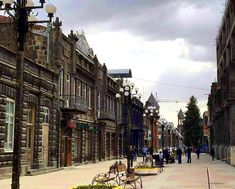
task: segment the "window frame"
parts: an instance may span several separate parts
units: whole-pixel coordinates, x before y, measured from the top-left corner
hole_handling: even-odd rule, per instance
[[[63,79],[64,75],[64,71],[62,70],[60,70],[59,78],[59,82],[58,91],[60,96],[63,96],[64,82],[64,77]]]
[[[91,102],[92,104],[91,100],[92,102],[92,90],[91,86],[87,85],[86,89],[87,87],[87,93],[88,107],[90,109],[92,109]]]
[[[50,112],[50,111],[48,107],[43,107],[43,122],[41,123],[45,124],[49,124]],[[47,115],[47,120],[48,120],[46,123],[46,117]],[[44,111],[47,110],[47,112]]]
[[[6,112],[5,122],[6,124],[6,129],[7,131],[4,143],[4,152],[13,152],[14,146],[14,136],[15,120],[15,107],[16,105],[15,100],[8,98],[6,98],[7,103],[13,103],[13,114],[7,113],[7,109]],[[7,140],[9,140],[8,132],[9,134],[9,123],[6,121],[9,120],[11,116],[12,118],[13,116],[12,128],[11,133],[12,131],[12,142],[11,140],[12,145],[12,149],[8,148],[5,147],[8,145],[5,145],[11,143]],[[7,104],[6,105],[7,107]],[[7,118],[8,116],[8,119]]]

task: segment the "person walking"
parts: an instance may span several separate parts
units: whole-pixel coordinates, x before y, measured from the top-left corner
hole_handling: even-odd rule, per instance
[[[182,151],[180,147],[178,147],[176,151],[177,159],[179,164],[183,163],[182,162]]]
[[[200,148],[198,146],[196,150],[197,158],[198,160],[200,157]]]
[[[159,153],[159,161],[160,167],[163,167],[164,162],[163,158],[163,154],[161,150]]]
[[[143,162],[145,162],[147,153],[148,150],[146,146],[144,146],[142,150],[143,156]]]
[[[187,155],[187,163],[191,163],[191,156],[192,148],[190,147],[188,147],[186,151]]]
[[[135,156],[135,154],[134,149],[131,145],[129,151],[130,149],[130,166],[133,167],[133,163]]]
[[[137,159],[137,150],[135,146],[133,146],[134,156],[134,161],[138,160]]]
[[[214,161],[215,152],[213,148],[213,146],[210,151],[210,154],[212,158],[212,161]]]
[[[168,164],[170,156],[168,149],[169,148],[164,148],[163,151],[163,158],[165,158],[166,162],[166,164]]]

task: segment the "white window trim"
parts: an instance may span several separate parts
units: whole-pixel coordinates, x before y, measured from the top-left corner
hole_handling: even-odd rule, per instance
[[[59,79],[59,89],[58,87],[59,92],[58,90],[60,96],[64,95],[63,94],[64,84],[64,77],[63,79],[64,75],[64,74],[63,70],[60,70]]]
[[[87,94],[88,98],[87,96],[88,100],[88,107],[91,111],[92,107],[91,105],[92,101],[91,103],[92,99],[92,93],[91,95],[92,91],[91,93],[92,88],[89,86],[87,86]]]
[[[13,135],[12,140],[12,149],[7,149],[6,150],[5,145],[7,142],[4,142],[4,152],[13,152],[14,146],[14,134],[15,120],[15,100],[8,98],[5,100],[8,102],[13,102],[14,103],[14,107],[13,112],[14,112],[13,117],[13,122],[12,135]],[[7,111],[6,113],[6,118],[7,116],[7,115],[11,115],[13,114],[7,114]],[[6,119],[5,120],[6,122]]]
[[[71,91],[70,85],[71,81],[71,77],[70,73],[67,73],[67,77],[66,75],[67,79],[66,77],[67,83],[66,82],[67,87],[67,95],[70,95]]]
[[[43,116],[43,122],[42,122],[44,125],[47,124],[49,125],[50,111],[48,107],[43,107],[43,114],[44,118]],[[47,114],[48,116],[48,122],[49,123],[45,122],[46,116]],[[45,111],[45,110],[49,110],[46,112],[48,112],[46,115]]]

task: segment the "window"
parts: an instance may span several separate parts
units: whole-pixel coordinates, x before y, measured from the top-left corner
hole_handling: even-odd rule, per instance
[[[91,109],[91,87],[89,86],[87,86],[87,94],[88,104],[88,108]]]
[[[76,95],[81,96],[81,84],[82,86],[81,81],[77,80],[75,81],[77,81],[76,86],[77,84],[76,91]]]
[[[31,104],[28,104],[28,113],[27,117],[26,130],[26,147],[27,149],[31,149],[33,142],[34,138],[34,134],[35,118],[35,105]]]
[[[100,93],[101,92],[97,91],[97,117],[99,118],[100,117],[100,113],[101,103]]]
[[[67,74],[67,95],[70,95],[70,74]]]
[[[82,83],[82,97],[85,97],[86,99],[86,91],[87,93],[86,89],[87,91],[86,87],[87,87],[85,83]]]
[[[106,96],[106,110],[109,110],[109,98],[110,97]]]
[[[15,111],[15,102],[13,100],[7,99],[6,110],[6,136],[4,146],[4,151],[7,152],[12,152],[13,150],[14,133],[14,127]]]
[[[45,123],[49,124],[49,108],[45,107],[43,109],[43,123]]]
[[[59,95],[63,95],[63,70],[60,71],[59,80]]]
[[[114,110],[115,110],[115,104],[114,99],[111,99],[112,105],[111,109]]]

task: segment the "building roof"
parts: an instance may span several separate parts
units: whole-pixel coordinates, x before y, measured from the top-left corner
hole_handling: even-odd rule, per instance
[[[147,101],[148,102],[149,102],[151,106],[155,106],[155,107],[159,108],[159,105],[156,99],[153,95],[152,93],[151,93]]]
[[[178,115],[178,119],[184,119],[185,117],[183,112],[180,108]]]
[[[110,69],[112,70],[108,70],[108,74],[113,78],[131,78],[132,76],[132,74],[131,69]]]
[[[78,49],[88,57],[90,57],[94,58],[94,53],[92,47],[91,49],[86,39],[84,31],[82,30],[81,32],[77,32],[78,41],[76,43]]]

